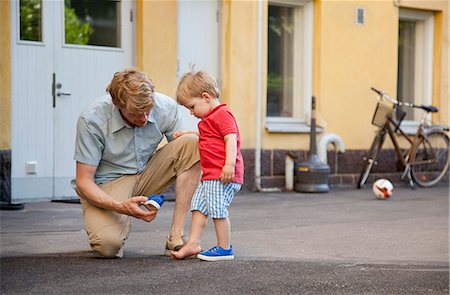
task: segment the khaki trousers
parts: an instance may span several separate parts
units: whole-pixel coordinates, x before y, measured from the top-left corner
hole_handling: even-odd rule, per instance
[[[157,151],[150,159],[145,169],[141,174],[131,175],[126,175],[98,186],[116,201],[124,201],[130,197],[143,195],[144,196],[161,193],[165,189],[175,180],[177,176],[190,168],[199,161],[198,142],[198,137],[195,135],[185,135],[172,141]],[[128,236],[131,229],[131,219],[129,216],[96,207],[86,200],[82,198],[83,216],[91,248],[106,257],[123,257],[123,246]]]

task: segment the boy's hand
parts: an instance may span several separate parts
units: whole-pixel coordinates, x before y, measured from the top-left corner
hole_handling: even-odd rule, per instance
[[[180,130],[173,133],[173,139],[175,139],[184,135],[189,134],[194,134],[198,136],[199,136],[199,132],[195,130]]]
[[[175,139],[179,137],[188,133],[188,130],[180,130],[173,133],[173,138]]]
[[[222,169],[220,180],[222,183],[226,184],[232,181],[234,178],[235,167],[234,166],[229,164],[225,164]]]

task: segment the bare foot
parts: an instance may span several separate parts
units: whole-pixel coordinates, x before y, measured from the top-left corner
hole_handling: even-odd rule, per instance
[[[170,251],[171,256],[176,259],[183,259],[192,256],[196,255],[201,252],[201,246],[198,244],[190,244],[189,242],[183,246],[179,251]]]

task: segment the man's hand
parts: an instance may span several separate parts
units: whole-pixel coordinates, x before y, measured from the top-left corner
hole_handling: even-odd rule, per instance
[[[121,213],[149,222],[156,218],[157,212],[158,211],[151,211],[145,210],[140,207],[140,204],[146,201],[147,201],[147,197],[141,196],[137,196],[129,199],[123,202],[122,205],[124,210]]]

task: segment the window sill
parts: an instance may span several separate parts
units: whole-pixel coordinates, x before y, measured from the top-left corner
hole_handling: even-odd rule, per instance
[[[418,125],[419,127],[419,122],[417,121],[403,121],[400,126],[400,128],[405,134],[410,135],[415,135],[417,131]]]
[[[275,120],[271,118],[267,118],[266,122],[265,127],[269,133],[311,133],[311,126],[305,122],[290,120]],[[316,133],[323,133],[323,128],[316,125]]]

